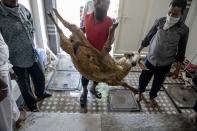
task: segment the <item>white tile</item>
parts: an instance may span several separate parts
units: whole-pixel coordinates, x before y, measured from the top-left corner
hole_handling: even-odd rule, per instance
[[[98,114],[74,114],[56,113],[34,113],[32,114],[28,114],[25,124],[22,129],[18,130],[21,131],[101,131],[101,116]]]

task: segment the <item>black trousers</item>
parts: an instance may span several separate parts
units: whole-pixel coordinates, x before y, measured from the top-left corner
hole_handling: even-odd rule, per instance
[[[193,108],[196,113],[197,111],[197,98],[195,104]]]
[[[81,80],[82,84],[83,87],[87,87],[89,82],[89,80],[83,76],[82,76]]]
[[[146,67],[150,70],[143,70],[140,76],[139,81],[139,92],[141,93],[145,92],[145,90],[153,75],[154,75],[154,77],[151,89],[149,93],[150,98],[152,99],[158,96],[157,95],[157,94],[161,87],[166,77],[166,74],[170,71],[171,65],[172,64],[165,66],[155,66],[151,64],[147,59],[145,62]]]
[[[89,80],[83,76],[82,75],[81,82],[82,80],[83,91],[86,92],[87,92],[87,85],[88,87]],[[94,81],[94,84],[98,84],[99,83]]]
[[[38,97],[42,97],[45,89],[45,79],[44,74],[42,70],[39,62],[35,62],[32,66],[33,67],[26,68],[24,68],[16,67],[14,65],[13,69],[17,76],[17,82],[19,86],[21,93],[25,102],[29,108],[31,108],[35,107],[37,102],[35,97],[32,91],[30,83],[30,75],[33,82],[35,90],[35,95]]]
[[[192,80],[195,85],[197,86],[197,73]]]

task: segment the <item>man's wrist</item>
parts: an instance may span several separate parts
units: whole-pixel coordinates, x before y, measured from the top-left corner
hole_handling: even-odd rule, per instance
[[[144,47],[141,45],[138,50],[138,53],[140,53]]]

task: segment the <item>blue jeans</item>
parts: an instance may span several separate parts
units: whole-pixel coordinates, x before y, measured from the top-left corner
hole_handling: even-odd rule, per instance
[[[170,71],[171,65],[170,63],[170,65],[162,66],[155,66],[151,64],[147,59],[145,62],[146,67],[150,70],[143,70],[141,73],[139,80],[139,92],[141,93],[145,92],[145,90],[153,75],[154,75],[154,77],[151,89],[149,93],[150,98],[153,99],[158,96],[157,95],[157,94],[161,87],[166,77],[166,74]]]

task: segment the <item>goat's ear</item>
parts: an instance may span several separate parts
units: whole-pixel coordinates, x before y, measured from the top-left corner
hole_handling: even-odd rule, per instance
[[[134,56],[134,53],[126,53],[123,55],[127,58],[130,58]]]
[[[132,58],[135,54],[134,53],[130,53],[130,55]]]
[[[124,57],[129,58],[131,57],[129,53],[125,53],[124,56]]]

